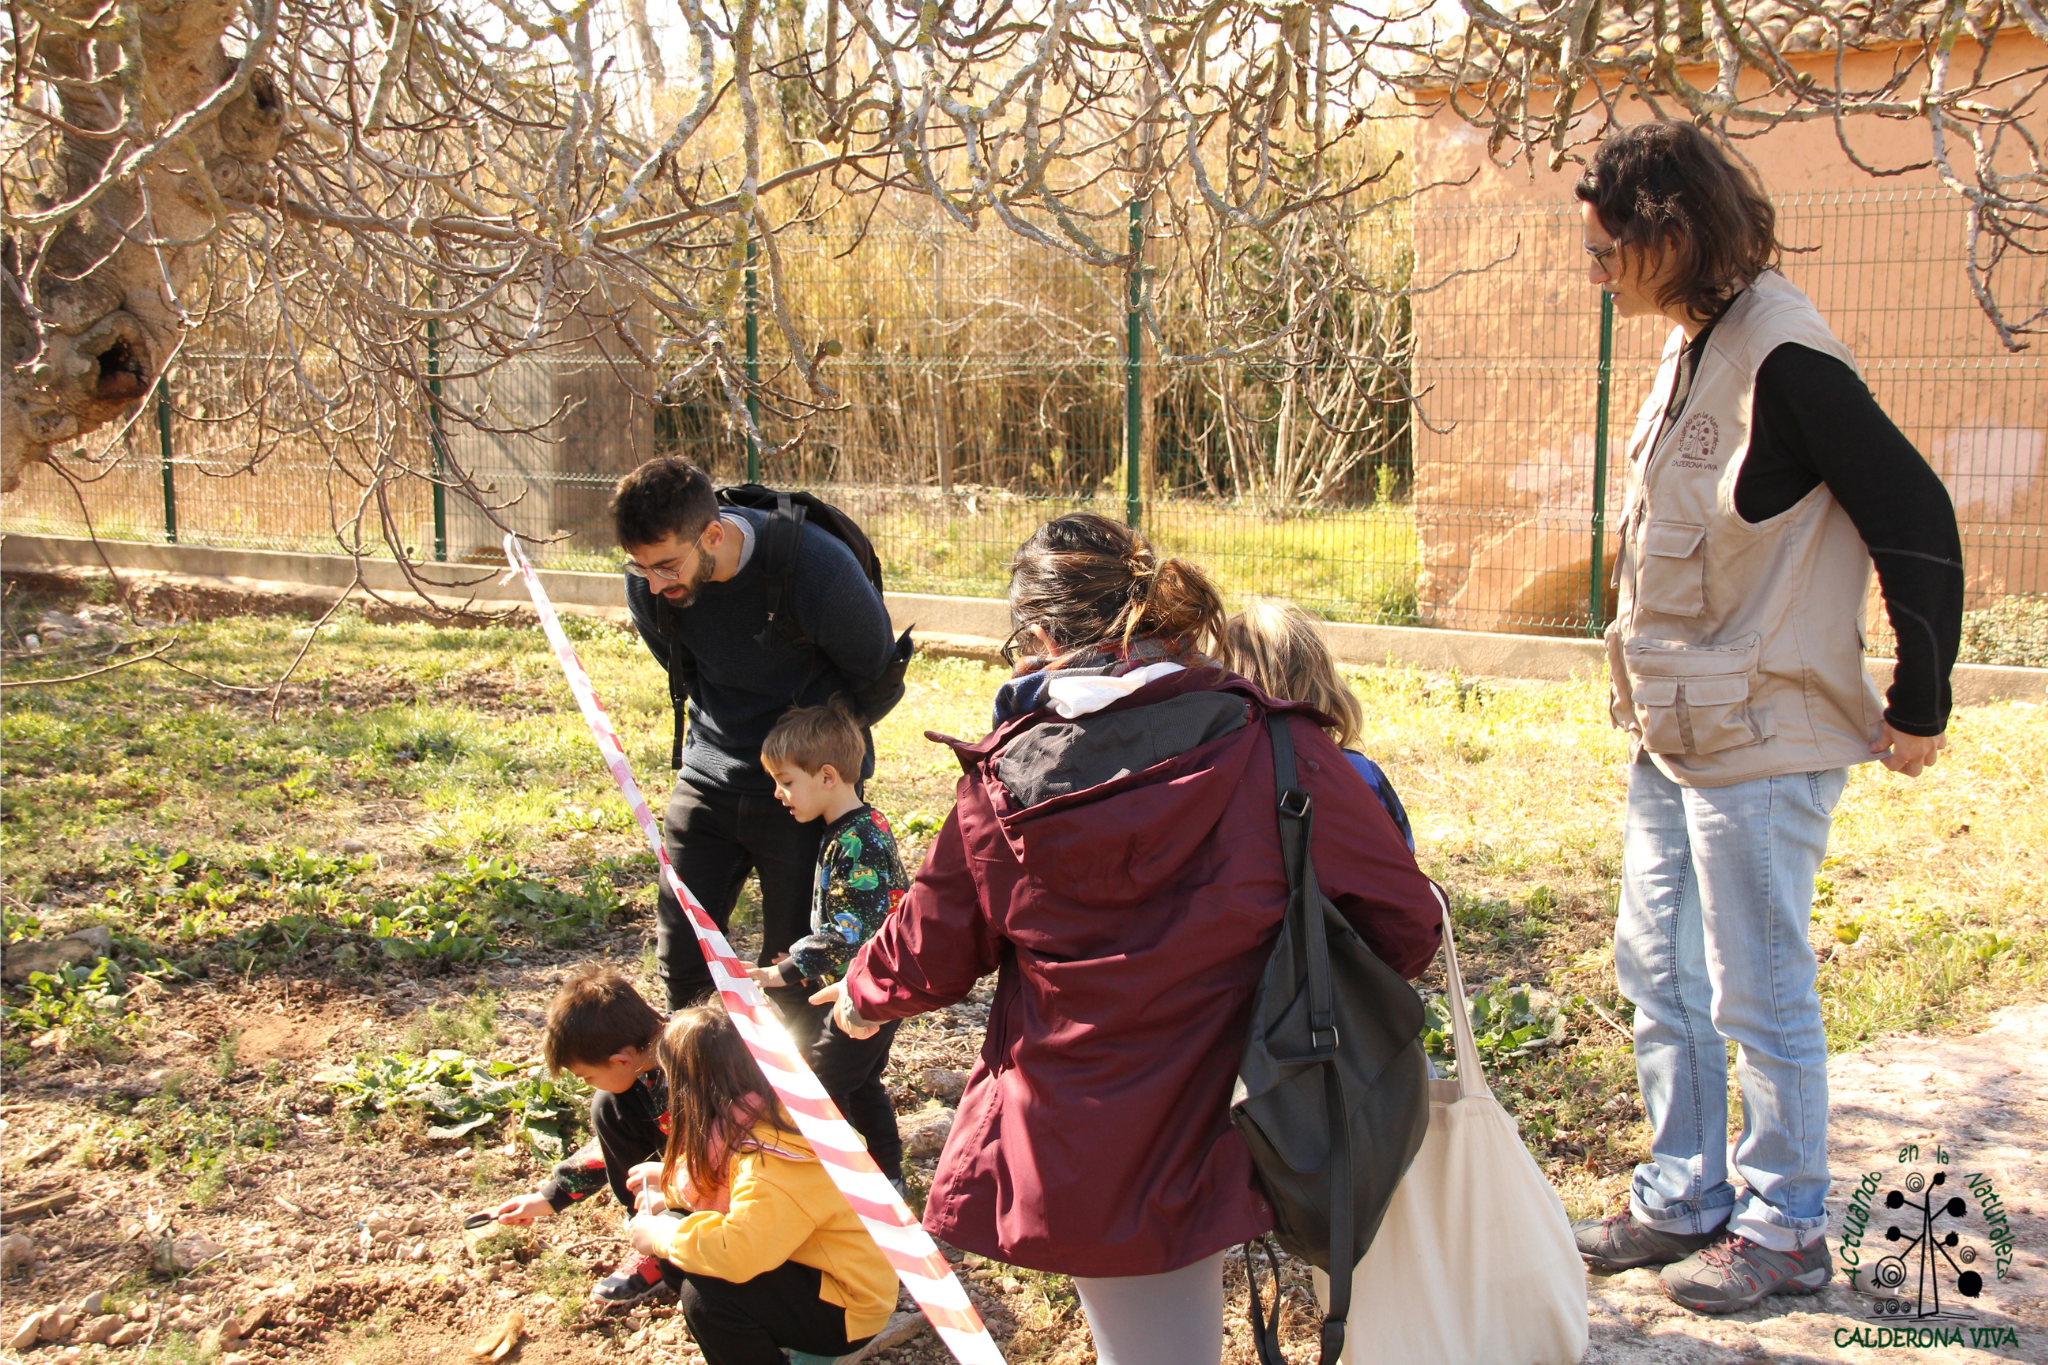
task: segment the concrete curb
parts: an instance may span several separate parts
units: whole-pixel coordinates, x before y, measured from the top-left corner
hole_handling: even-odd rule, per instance
[[[330,600],[356,578],[357,562],[346,556],[189,546],[9,533],[0,537],[0,572],[105,569],[175,578],[226,590],[320,596]],[[1605,647],[1596,640],[1336,623],[1323,627],[1337,659],[1355,665],[1391,665],[1485,676],[1553,681],[1600,674],[1605,667]],[[896,630],[912,627],[930,652],[991,660],[1011,629],[1007,604],[998,599],[890,592],[885,596]],[[526,603],[526,594],[517,583],[500,583],[501,571],[484,565],[428,564],[417,568],[440,605],[492,611]],[[1956,703],[1973,705],[1996,701],[2048,702],[2048,670],[1959,664],[1951,678]],[[542,570],[542,584],[558,606],[580,614],[625,620],[620,582],[614,574]],[[410,595],[414,588],[392,560],[363,560],[360,567],[364,586],[377,593]],[[1869,666],[1881,689],[1889,683],[1892,661],[1873,658]]]

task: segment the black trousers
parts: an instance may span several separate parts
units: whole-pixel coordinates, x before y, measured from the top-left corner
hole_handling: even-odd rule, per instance
[[[901,1179],[903,1148],[891,1095],[882,1079],[900,1021],[889,1021],[870,1039],[854,1039],[830,1023],[831,1006],[810,1005],[808,988],[770,988],[766,992],[815,1075],[847,1120],[867,1143],[869,1153],[884,1175],[892,1181]]]
[[[792,1260],[749,1281],[738,1283],[703,1274],[685,1271],[679,1300],[686,1322],[708,1365],[789,1365],[784,1347],[831,1358],[858,1350],[871,1338],[847,1339],[845,1310],[820,1298],[821,1271]]]
[[[724,933],[749,871],[759,875],[763,940],[758,965],[766,965],[809,931],[813,887],[824,821],[801,824],[772,796],[699,788],[679,776],[669,800],[664,819],[665,845],[678,875]],[[671,1011],[697,1003],[713,993],[712,980],[693,931],[676,897],[663,885],[657,900],[657,953]]]
[[[613,1194],[630,1217],[634,1201],[624,1182],[632,1166],[662,1159],[666,1143],[659,1107],[651,1103],[646,1087],[636,1085],[622,1095],[598,1090],[593,1095],[591,1106],[592,1127],[605,1163],[605,1174]]]

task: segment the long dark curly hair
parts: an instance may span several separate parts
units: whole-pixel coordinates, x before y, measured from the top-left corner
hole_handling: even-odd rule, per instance
[[[1735,297],[1764,270],[1777,267],[1783,250],[1775,235],[1775,209],[1748,171],[1706,133],[1690,123],[1664,119],[1621,128],[1604,139],[1575,188],[1576,198],[1591,205],[1615,243],[1655,272],[1669,254],[1679,264],[1656,298],[1662,308],[1681,302],[1702,323],[1718,317]]]

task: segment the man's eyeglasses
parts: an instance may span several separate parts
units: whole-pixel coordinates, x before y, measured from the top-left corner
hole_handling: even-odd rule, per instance
[[[642,565],[629,557],[623,567],[626,574],[658,583],[670,584],[682,582],[686,573],[681,569],[667,569],[657,566]],[[703,554],[702,539],[703,533],[690,545],[700,558]]]
[[[1611,243],[1604,246],[1597,246],[1589,244],[1583,245],[1583,249],[1604,273],[1612,275],[1612,259],[1618,250],[1618,244]]]

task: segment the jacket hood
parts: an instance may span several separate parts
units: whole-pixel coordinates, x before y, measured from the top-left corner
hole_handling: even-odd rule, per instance
[[[1232,807],[1252,762],[1269,763],[1256,723],[1268,711],[1316,712],[1303,704],[1275,701],[1246,680],[1210,666],[1173,673],[1096,712],[1066,720],[1043,708],[1006,722],[980,742],[970,743],[937,734],[928,737],[953,747],[969,779],[984,788],[1005,839],[1031,879],[1046,889],[1106,909],[1139,904],[1181,880],[1188,864],[1203,854]]]

